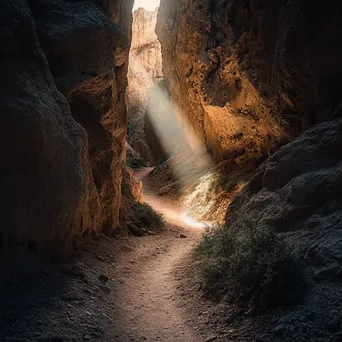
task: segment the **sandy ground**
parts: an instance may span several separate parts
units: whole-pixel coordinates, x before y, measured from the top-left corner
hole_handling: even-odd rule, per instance
[[[196,263],[192,251],[203,230],[199,225],[184,217],[180,206],[168,199],[154,195],[148,176],[149,169],[145,169],[136,174],[143,182],[145,200],[164,215],[168,223],[162,232],[142,237],[120,236],[116,238],[101,237],[97,240],[85,240],[80,243],[77,255],[70,264],[41,266],[41,270],[33,274],[29,272],[20,275],[0,274],[0,342],[72,342],[87,341],[120,342],[158,341],[165,342],[276,342],[337,342],[342,341],[342,334],[336,329],[340,326],[342,289],[332,287],[328,282],[310,290],[312,294],[303,299],[303,303],[293,308],[278,309],[260,316],[245,312],[237,305],[229,305],[227,301],[214,302],[203,297],[195,269]]]
[[[199,342],[207,340],[206,332],[198,333],[196,324],[188,315],[184,305],[185,299],[178,295],[182,275],[177,275],[177,270],[185,267],[184,260],[191,259],[191,251],[201,235],[202,229],[195,223],[183,217],[180,209],[173,203],[154,195],[149,189],[147,178],[149,168],[138,172],[137,177],[143,181],[144,200],[164,215],[167,222],[167,229],[160,234],[136,238],[127,236],[112,240],[104,236],[97,241],[84,241],[80,246],[78,256],[71,264],[46,268],[40,273],[18,277],[7,277],[1,288],[0,341],[115,341],[119,342],[134,341]]]

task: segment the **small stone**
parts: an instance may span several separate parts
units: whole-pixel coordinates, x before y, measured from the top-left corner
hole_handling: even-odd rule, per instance
[[[84,299],[80,294],[73,292],[70,292],[60,295],[60,299],[63,301],[82,301]]]
[[[256,315],[257,315],[258,311],[257,307],[256,306],[252,306],[252,308],[251,306],[247,313],[248,316],[252,317]]]
[[[100,255],[96,255],[96,258],[100,261],[104,262],[106,259]]]
[[[276,327],[274,330],[274,334],[277,336],[282,336],[285,332],[287,330],[287,326],[285,324],[281,324],[277,326]]]
[[[107,282],[109,279],[109,277],[107,275],[103,274],[102,274],[99,276],[99,280],[103,282]]]
[[[208,338],[204,341],[207,342],[211,342],[217,340],[217,336],[213,336]]]
[[[110,288],[105,286],[101,286],[100,289],[104,292],[108,294],[112,293],[111,292],[111,289]]]
[[[316,314],[314,312],[310,312],[306,315],[307,317],[310,321],[315,321],[316,319]]]
[[[83,270],[79,267],[74,265],[75,266],[70,267],[68,271],[72,274],[79,277],[84,278],[85,276],[85,274]]]
[[[91,290],[87,288],[83,288],[82,290],[84,290],[82,291],[88,294],[92,294],[92,291]]]
[[[181,233],[179,236],[181,238],[187,238],[187,236]]]
[[[340,330],[341,326],[341,320],[337,317],[336,317],[332,319],[328,322],[327,326],[330,332],[338,332]]]

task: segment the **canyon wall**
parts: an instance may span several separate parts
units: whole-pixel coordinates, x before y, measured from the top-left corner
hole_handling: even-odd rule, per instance
[[[252,232],[271,229],[280,235],[289,246],[291,251],[303,264],[303,271],[310,284],[305,302],[300,308],[290,309],[280,321],[284,340],[296,341],[296,334],[290,322],[298,321],[300,316],[308,310],[316,317],[315,324],[329,326],[326,319],[331,319],[331,308],[337,305],[334,298],[338,298],[342,271],[342,247],[341,238],[342,204],[341,200],[342,162],[341,152],[342,144],[342,63],[342,47],[339,43],[342,30],[342,8],[339,0],[326,2],[289,0],[266,1],[252,0],[209,1],[179,0],[170,1],[162,0],[158,20],[158,33],[162,46],[164,73],[170,84],[173,99],[182,109],[184,114],[218,162],[226,160],[241,166],[250,161],[255,172],[248,184],[231,202],[228,208],[223,229]],[[229,177],[235,174],[230,169],[224,173]],[[258,168],[258,164],[266,159]]]
[[[128,91],[129,103],[133,104],[137,102],[144,103],[147,92],[157,81],[163,77],[162,68],[162,64],[161,47],[155,32],[156,23],[157,23],[158,8],[154,11],[147,11],[143,8],[139,8],[133,12],[132,39],[132,43],[130,53],[130,66],[128,75],[129,85]]]
[[[329,116],[340,98],[341,52],[339,38],[341,33],[340,16],[338,9],[338,1],[329,2],[329,6],[322,3],[294,0],[288,1],[222,0],[210,1],[174,0],[170,1],[162,0],[159,12],[157,31],[162,47],[164,73],[169,82],[171,93],[175,102],[180,108],[186,120],[190,121],[198,137],[218,161],[231,159],[242,166],[249,163],[258,164],[277,148],[295,137],[306,129]]]
[[[128,143],[135,151],[138,155],[138,160],[142,158],[149,163],[155,164],[159,159],[159,153],[154,153],[160,150],[159,142],[146,114],[146,109],[148,102],[149,94],[155,85],[159,83],[163,78],[162,67],[161,45],[155,32],[155,28],[157,21],[158,8],[153,11],[147,11],[143,8],[139,8],[133,12],[132,37],[132,42],[130,51],[128,79],[127,102],[129,119],[128,128]],[[131,160],[135,158],[130,155],[127,158]]]
[[[131,12],[134,1],[87,1],[59,0],[51,2],[40,0],[5,0],[0,5],[0,33],[2,40],[0,56],[1,78],[0,84],[1,140],[1,213],[0,248],[5,251],[21,247],[37,254],[47,254],[60,257],[70,252],[74,238],[86,232],[112,231],[118,227],[121,196],[121,168],[123,163],[127,121],[126,116],[125,96],[131,29]]]

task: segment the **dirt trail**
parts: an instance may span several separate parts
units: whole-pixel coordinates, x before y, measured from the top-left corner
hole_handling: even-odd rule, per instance
[[[190,317],[186,314],[185,307],[193,292],[189,290],[184,296],[180,290],[183,278],[177,270],[187,267],[193,245],[199,240],[202,230],[184,222],[177,205],[154,196],[148,181],[149,168],[139,172],[137,176],[143,180],[145,200],[157,210],[163,213],[168,222],[167,229],[159,234],[137,238],[128,236],[116,239],[103,236],[96,240],[86,239],[80,243],[77,256],[70,264],[42,266],[42,270],[34,274],[3,276],[0,285],[0,342],[53,342],[81,342],[85,341],[122,342],[158,341],[167,342],[200,342],[204,340],[197,330],[198,316]],[[180,234],[184,234],[187,238],[180,238]]]
[[[180,210],[168,202],[157,197],[151,192],[146,177],[151,169],[144,169],[136,174],[137,178],[143,181],[143,190],[144,200],[156,210],[162,213],[169,224],[170,234],[164,234],[163,248],[159,250],[157,254],[142,264],[138,263],[129,280],[130,287],[123,286],[118,293],[120,300],[119,313],[122,329],[131,331],[131,340],[142,341],[199,342],[203,340],[188,326],[180,298],[177,298],[177,280],[174,274],[174,270],[191,251],[201,233],[200,229],[184,222]],[[157,241],[150,238],[144,248],[151,248]],[[187,238],[179,238],[179,227],[183,230]]]

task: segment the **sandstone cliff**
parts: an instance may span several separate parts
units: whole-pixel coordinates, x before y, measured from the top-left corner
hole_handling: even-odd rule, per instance
[[[328,340],[329,334],[336,334],[331,340],[340,340],[340,319],[335,327],[330,324],[342,308],[338,300],[342,266],[340,226],[342,218],[341,188],[342,162],[340,152],[342,141],[341,110],[342,48],[339,42],[342,30],[340,1],[319,2],[290,0],[286,1],[222,1],[162,0],[158,20],[158,33],[162,46],[164,74],[170,83],[172,96],[216,160],[229,162],[251,170],[267,158],[243,191],[233,199],[226,214],[224,230],[241,232],[247,226],[253,230],[270,229],[283,237],[294,255],[303,262],[306,276],[310,285],[303,305],[277,314],[286,315],[274,323],[274,333],[284,341],[304,340],[307,334],[314,340]],[[274,340],[274,335],[255,335],[256,340]],[[308,312],[315,317],[315,324],[298,317],[308,317]],[[313,333],[317,326],[322,327],[319,337]],[[226,174],[231,176],[233,170],[227,169]]]
[[[142,8],[140,8],[133,12],[132,37],[132,43],[130,53],[130,65],[128,77],[129,81],[128,95],[131,103],[140,102],[144,102],[147,92],[155,83],[159,79],[163,77],[162,68],[162,64],[161,47],[156,34],[155,29],[157,21],[158,7],[153,13]]]
[[[133,1],[74,1],[62,0],[51,2],[36,0],[24,0],[16,1],[6,0],[0,4],[0,32],[2,39],[0,64],[1,68],[1,138],[2,142],[1,179],[1,226],[0,241],[2,249],[20,247],[27,248],[33,252],[62,255],[70,249],[74,237],[86,232],[110,231],[118,226],[121,194],[121,168],[123,160],[126,129],[125,91],[130,38],[131,12]]]
[[[143,8],[139,8],[133,12],[132,37],[132,43],[130,51],[128,79],[127,102],[129,119],[128,130],[128,142],[139,155],[138,159],[142,161],[141,157],[146,161],[153,163],[157,162],[159,154],[154,153],[156,145],[159,149],[159,143],[153,130],[150,126],[145,112],[148,100],[148,95],[151,90],[159,81],[163,77],[162,70],[162,64],[161,47],[155,32],[155,28],[157,21],[158,8],[154,11],[147,11]],[[152,140],[153,144],[149,144],[150,140]]]
[[[338,61],[342,55],[339,40],[341,29],[337,8],[338,1],[329,2],[329,6],[307,1],[224,1],[163,0],[160,5],[157,32],[162,45],[164,75],[169,81],[172,95],[174,100],[194,127],[197,135],[218,161],[239,157],[235,160],[238,164],[257,163],[266,157],[270,148],[278,146],[291,139],[307,128],[315,124],[329,115],[339,99],[340,85],[341,65]]]

